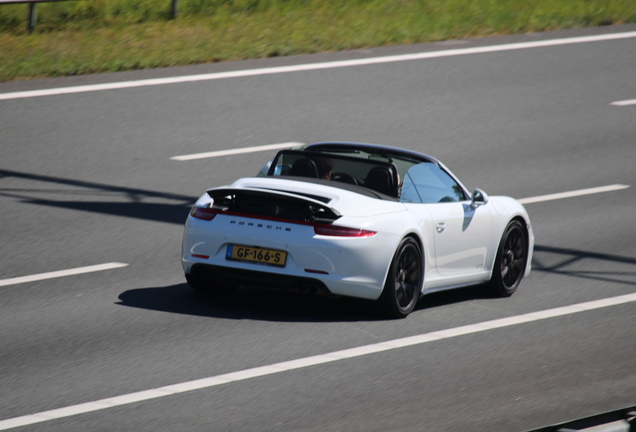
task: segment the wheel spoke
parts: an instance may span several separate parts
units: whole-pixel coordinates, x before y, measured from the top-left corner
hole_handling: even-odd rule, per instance
[[[397,303],[401,306],[403,306],[404,300],[404,296],[401,287],[397,287],[399,288],[396,291],[396,297]]]
[[[519,241],[519,236],[517,232],[515,231],[514,230],[511,234],[511,239],[510,250],[514,250],[518,247]]]
[[[507,286],[511,286],[516,282],[517,278],[517,274],[518,274],[512,266],[509,266],[508,269],[507,279],[506,277]]]
[[[414,273],[417,268],[417,264],[415,260],[411,260],[404,266],[404,270],[407,275],[412,275],[410,274]]]
[[[413,286],[410,284],[402,283],[398,292],[398,302],[401,307],[406,307],[411,302],[412,298],[413,290]]]
[[[402,296],[401,306],[406,306],[409,304],[412,299],[412,286],[409,284],[403,283],[401,286],[401,298]]]
[[[507,265],[503,266],[502,265],[501,276],[502,274],[502,279],[505,279],[509,271],[509,269]]]

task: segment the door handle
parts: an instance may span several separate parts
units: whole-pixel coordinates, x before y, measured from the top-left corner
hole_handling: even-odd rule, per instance
[[[446,223],[442,222],[437,222],[436,225],[436,229],[438,233],[440,233],[444,231],[446,227]]]

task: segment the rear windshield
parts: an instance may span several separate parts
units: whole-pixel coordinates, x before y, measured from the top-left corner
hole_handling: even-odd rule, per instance
[[[385,160],[377,160],[334,154],[329,154],[304,151],[285,150],[278,153],[269,168],[267,176],[282,176],[303,177],[309,179],[322,179],[366,188],[390,197],[397,198],[399,181],[398,169],[393,163]]]

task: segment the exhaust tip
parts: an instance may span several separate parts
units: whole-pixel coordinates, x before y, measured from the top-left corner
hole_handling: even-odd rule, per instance
[[[299,293],[304,294],[310,292],[310,287],[304,282],[299,282],[297,285],[297,289]]]

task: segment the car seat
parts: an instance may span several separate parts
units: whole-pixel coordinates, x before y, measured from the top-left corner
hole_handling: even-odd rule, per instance
[[[309,159],[297,159],[293,164],[289,172],[289,176],[307,177],[314,178],[318,178],[318,170],[315,162]]]
[[[396,189],[394,185],[392,173],[388,167],[380,166],[376,166],[369,171],[364,181],[363,186],[383,194],[391,196],[396,196]]]

